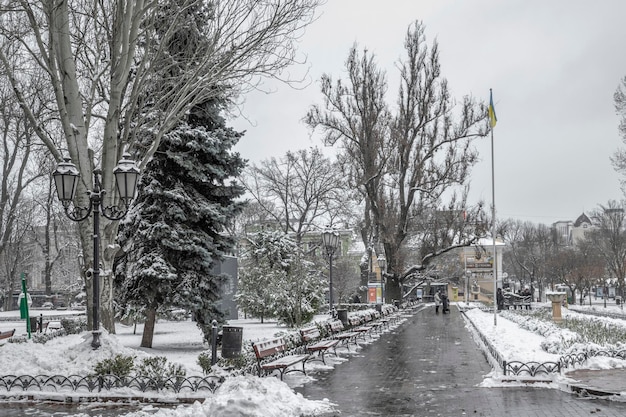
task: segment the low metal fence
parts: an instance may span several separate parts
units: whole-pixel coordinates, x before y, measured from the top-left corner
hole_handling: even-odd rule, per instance
[[[577,365],[585,363],[589,358],[598,356],[603,357],[618,358],[622,360],[626,360],[626,350],[599,350],[592,349],[582,352],[578,352],[571,354],[561,356],[560,359],[563,368],[573,367]]]
[[[172,377],[165,379],[157,379],[146,377],[120,377],[113,375],[91,375],[87,376],[75,375],[38,375],[34,376],[26,375],[5,375],[0,377],[0,391],[5,390],[9,392],[17,390],[27,391],[31,390],[52,391],[96,392],[109,391],[120,389],[132,389],[145,393],[150,391],[179,393],[184,392],[209,391],[213,394],[224,381],[225,377],[215,376]]]
[[[598,356],[623,359],[621,360],[626,360],[626,350],[595,350],[591,349],[584,352],[578,352],[566,355],[560,356],[558,362],[549,361],[547,362],[535,362],[507,361],[503,359],[497,350],[481,332],[472,320],[461,310],[467,320],[472,326],[487,348],[490,354],[498,363],[501,367],[504,375],[511,375],[520,376],[525,375],[534,377],[540,374],[550,374],[559,373],[564,369],[585,363],[589,358]]]

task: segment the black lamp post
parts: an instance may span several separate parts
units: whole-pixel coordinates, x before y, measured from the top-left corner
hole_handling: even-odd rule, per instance
[[[332,263],[334,254],[339,244],[339,233],[328,226],[322,234],[322,240],[328,256],[329,258],[329,301],[331,313],[332,314],[334,307],[333,287],[332,274]]]
[[[383,305],[385,302],[385,282],[384,275],[386,264],[386,260],[385,256],[382,254],[380,255],[379,255],[377,259],[379,267],[381,271],[381,281],[382,295],[382,299]]]
[[[100,213],[110,220],[118,220],[124,217],[134,196],[137,182],[140,171],[135,162],[131,160],[129,154],[125,153],[113,171],[116,179],[116,186],[122,203],[121,207],[115,206],[103,206],[103,195],[107,192],[101,188],[100,177],[101,173],[100,169],[93,170],[93,190],[88,192],[89,196],[89,207],[72,206],[80,173],[70,159],[66,158],[64,162],[59,163],[53,174],[58,197],[62,204],[67,217],[74,221],[80,222],[86,219],[93,213],[93,278],[92,345],[93,349],[98,349],[100,345],[99,314],[99,279],[100,275],[99,246],[100,235],[99,230],[99,217]]]

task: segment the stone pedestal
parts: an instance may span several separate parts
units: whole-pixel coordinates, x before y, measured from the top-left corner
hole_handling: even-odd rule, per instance
[[[552,317],[554,322],[561,322],[562,320],[561,309],[562,303],[566,297],[566,293],[547,293],[546,295],[548,299],[552,302]]]

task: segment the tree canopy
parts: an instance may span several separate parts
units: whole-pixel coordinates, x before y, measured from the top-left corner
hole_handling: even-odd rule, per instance
[[[141,179],[137,203],[120,229],[120,240],[125,252],[124,261],[118,271],[119,297],[125,304],[136,309],[143,306],[148,320],[141,346],[151,347],[155,313],[174,307],[190,310],[207,338],[210,333],[211,321],[221,316],[215,305],[220,296],[224,278],[213,272],[215,265],[227,255],[233,253],[235,243],[232,237],[224,233],[228,225],[241,210],[243,188],[233,181],[243,171],[244,161],[232,149],[242,135],[225,126],[225,122],[218,114],[219,107],[210,102],[193,110],[188,123],[184,123],[165,136]]]
[[[359,53],[356,45],[351,48],[346,61],[347,79],[334,81],[328,74],[322,77],[321,90],[325,104],[312,106],[306,117],[307,124],[314,129],[320,129],[327,144],[340,146],[343,167],[353,186],[361,192],[365,202],[363,217],[362,238],[367,245],[383,244],[391,285],[385,293],[390,298],[400,299],[400,285],[405,276],[404,271],[410,261],[400,251],[409,233],[420,235],[424,232],[417,229],[417,222],[427,210],[437,208],[443,194],[466,182],[471,168],[478,158],[471,142],[487,133],[487,107],[466,95],[459,104],[452,98],[447,81],[442,74],[439,61],[439,48],[435,41],[429,48],[425,38],[425,26],[417,21],[408,28],[404,43],[406,56],[397,63],[400,73],[400,83],[394,109],[386,101],[387,84],[385,72],[380,69],[367,49]],[[446,248],[438,247],[428,257]],[[465,208],[461,206],[454,209],[460,214]]]

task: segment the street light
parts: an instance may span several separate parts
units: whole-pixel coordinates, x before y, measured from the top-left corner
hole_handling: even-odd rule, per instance
[[[384,255],[380,254],[377,259],[379,267],[381,271],[381,283],[382,295],[382,299],[383,305],[385,302],[385,284],[384,275],[386,264],[386,259]]]
[[[59,163],[52,175],[54,179],[58,197],[62,204],[67,217],[74,221],[80,222],[86,219],[93,213],[93,307],[92,316],[93,320],[92,329],[92,348],[97,350],[100,346],[99,313],[99,280],[100,276],[99,247],[100,234],[99,229],[99,217],[100,213],[110,220],[119,220],[124,217],[134,196],[140,170],[127,152],[125,153],[113,171],[116,181],[116,186],[123,206],[103,206],[103,197],[106,191],[101,189],[100,176],[102,171],[96,168],[93,172],[93,191],[88,191],[89,197],[89,207],[72,206],[80,174],[78,170],[68,157]]]
[[[339,244],[339,233],[328,226],[322,234],[322,240],[328,256],[329,258],[329,290],[330,288],[329,297],[330,309],[332,314],[334,307],[333,289],[332,274],[332,262],[334,254]]]

